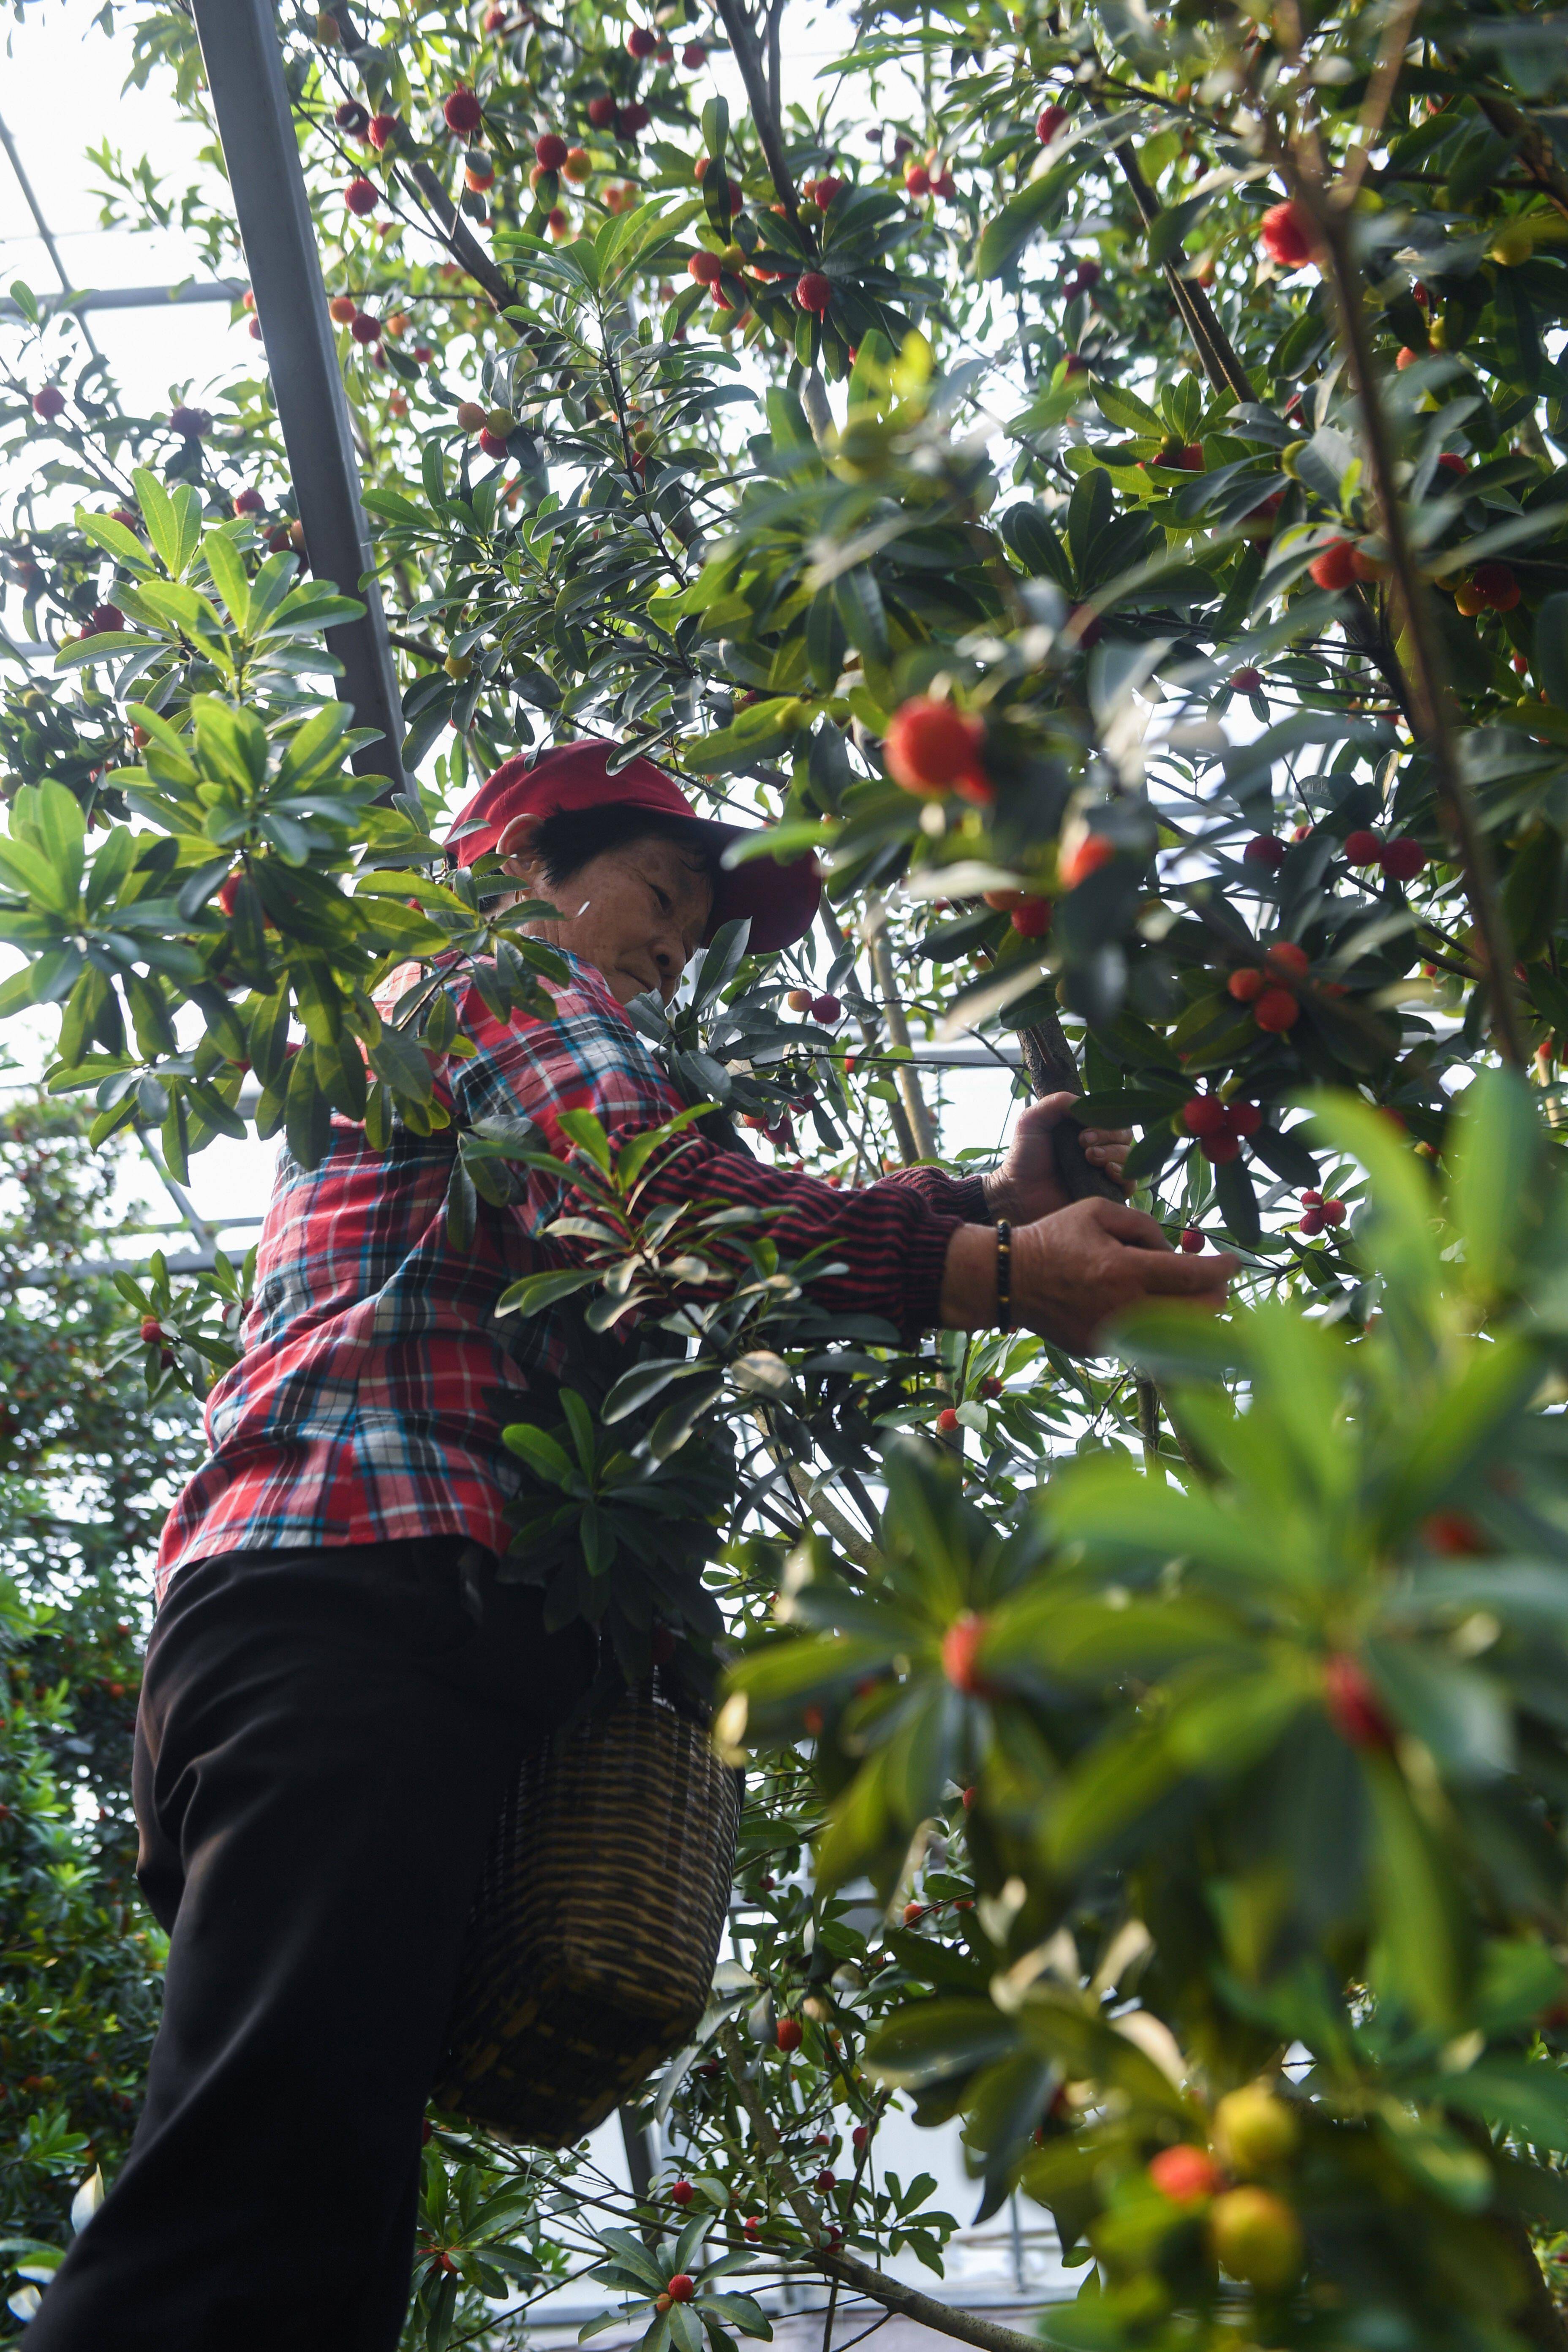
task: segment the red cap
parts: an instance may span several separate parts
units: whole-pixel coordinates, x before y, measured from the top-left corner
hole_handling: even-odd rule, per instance
[[[521,814],[546,816],[612,803],[688,820],[709,836],[718,859],[731,843],[754,839],[756,831],[700,818],[672,779],[646,758],[635,757],[616,773],[607,767],[613,745],[589,739],[547,750],[531,761],[523,754],[507,761],[488,778],[457,816],[447,839],[458,864],[470,865],[495,849],[507,824]],[[752,951],[770,951],[789,945],[811,928],[820,900],[821,878],[815,856],[810,854],[785,863],[763,856],[731,871],[720,866],[708,937],[728,920],[750,918]]]

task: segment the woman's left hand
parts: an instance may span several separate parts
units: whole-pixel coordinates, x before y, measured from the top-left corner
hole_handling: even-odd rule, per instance
[[[1076,1097],[1065,1091],[1042,1097],[1021,1113],[1001,1167],[984,1179],[988,1213],[1022,1225],[1056,1213],[1070,1203],[1057,1174],[1052,1130],[1069,1114]],[[1079,1138],[1087,1160],[1119,1183],[1124,1183],[1123,1164],[1132,1140],[1131,1130],[1084,1128]]]

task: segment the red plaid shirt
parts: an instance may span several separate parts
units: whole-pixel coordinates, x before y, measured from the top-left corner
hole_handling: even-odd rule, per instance
[[[500,1554],[510,1542],[507,1510],[521,1473],[500,1440],[530,1389],[550,1384],[563,1366],[573,1301],[531,1318],[497,1315],[501,1293],[531,1270],[572,1261],[573,1244],[540,1237],[551,1220],[574,1205],[571,1187],[531,1171],[523,1197],[505,1208],[481,1202],[472,1244],[458,1249],[447,1237],[446,1199],[459,1127],[490,1116],[533,1121],[552,1152],[572,1154],[558,1121],[566,1109],[593,1110],[615,1141],[667,1119],[681,1102],[596,970],[570,956],[573,982],[553,994],[554,1019],[496,1021],[464,972],[450,982],[460,1028],[478,1050],[437,1073],[437,1092],[455,1125],[426,1139],[398,1129],[387,1151],[372,1150],[361,1127],[334,1117],[329,1154],[310,1172],[281,1152],[240,1360],[212,1390],[205,1415],[210,1454],[178,1500],[164,1530],[157,1570],[158,1596],[183,1563],[234,1550],[364,1544],[430,1534],[461,1535]],[[851,1191],[762,1165],[748,1154],[694,1136],[648,1183],[647,1202],[692,1197],[773,1207],[768,1230],[787,1259],[830,1241],[843,1270],[818,1277],[812,1295],[833,1311],[879,1314],[911,1338],[934,1322],[944,1255],[956,1223],[986,1221],[981,1184],[923,1167]]]

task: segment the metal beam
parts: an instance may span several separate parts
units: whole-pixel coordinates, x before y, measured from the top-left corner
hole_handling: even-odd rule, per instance
[[[0,119],[0,146],[3,146],[47,256],[55,269],[62,289],[69,291],[70,282],[54,236],[32,185],[13,137],[4,121]],[[89,350],[101,358],[89,331],[83,327],[82,333]]]
[[[38,309],[46,314],[151,309],[215,303],[231,304],[240,299],[247,289],[243,281],[190,281],[177,286],[150,286],[71,291],[68,283],[61,294],[39,297]],[[0,299],[0,319],[14,319],[25,316],[19,305],[6,296]]]
[[[362,773],[384,773],[402,791],[402,718],[392,657],[360,490],[348,410],[270,0],[194,0],[193,12],[247,264],[309,559],[315,572],[366,603],[365,618],[327,631],[327,645],[343,667],[336,689],[361,724],[380,729],[383,740],[356,757]]]

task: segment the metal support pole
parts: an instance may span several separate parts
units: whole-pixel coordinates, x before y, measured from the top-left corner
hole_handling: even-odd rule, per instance
[[[359,772],[388,774],[395,791],[403,790],[401,709],[359,485],[350,421],[270,0],[194,0],[193,11],[248,268],[309,558],[314,572],[365,602],[365,617],[327,631],[327,646],[343,666],[336,688],[361,724],[380,729],[383,740],[356,755]]]

